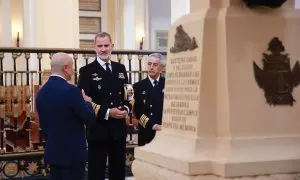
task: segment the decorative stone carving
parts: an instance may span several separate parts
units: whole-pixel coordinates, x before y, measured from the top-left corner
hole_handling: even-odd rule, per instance
[[[173,53],[183,52],[184,51],[191,50],[191,51],[197,48],[198,48],[198,46],[195,37],[193,37],[191,38],[184,30],[182,25],[179,25],[176,29],[175,39],[174,46],[170,48],[170,52]]]

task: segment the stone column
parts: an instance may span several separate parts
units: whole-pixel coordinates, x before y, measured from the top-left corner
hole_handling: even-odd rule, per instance
[[[36,38],[35,36],[37,28],[36,27],[37,24],[36,19],[37,21],[36,14],[36,5],[35,0],[23,0],[23,40],[23,47],[36,47]]]
[[[79,20],[78,1],[70,0],[66,0],[62,1],[58,0],[45,0],[41,1],[29,0],[24,0],[23,3],[23,46],[26,47],[53,48],[79,48]],[[38,62],[34,53],[30,63],[30,69],[34,70],[38,68]],[[50,56],[43,56],[42,67],[45,69],[50,69],[50,62],[45,60]]]
[[[1,30],[0,31],[1,35],[0,38],[1,46],[8,47],[12,46],[12,40],[11,17],[12,13],[11,12],[11,1],[9,0],[0,0],[0,26]]]
[[[138,50],[139,49],[140,41],[141,41],[143,37],[145,42],[146,23],[145,19],[149,17],[146,16],[145,10],[147,6],[146,1],[147,0],[124,0],[124,5],[123,18],[124,30],[123,28],[124,34],[124,49],[134,49]]]
[[[298,86],[300,70],[299,61],[300,57],[298,32],[300,32],[300,11],[294,8],[294,0],[287,1],[282,8],[275,9],[260,7],[250,9],[244,6],[241,0],[203,0],[191,2],[192,12],[174,23],[169,32],[168,52],[163,120],[163,130],[157,134],[152,143],[135,149],[135,155],[136,159],[133,163],[133,171],[137,180],[192,180],[255,179],[298,179],[300,170],[300,90]]]
[[[78,1],[68,0],[61,1],[59,0],[47,0],[41,1],[23,0],[23,16],[24,46],[34,47],[57,48],[79,48],[79,22],[78,5]]]

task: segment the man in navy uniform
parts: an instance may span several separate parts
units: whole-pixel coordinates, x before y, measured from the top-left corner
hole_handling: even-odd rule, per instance
[[[38,93],[36,101],[36,106],[40,121],[40,125],[44,134],[46,139],[46,143],[44,159],[46,163],[50,165],[50,180],[81,180],[84,174],[86,161],[87,161],[87,151],[84,124],[89,125],[94,124],[96,118],[92,106],[91,98],[87,97],[80,89],[68,83],[73,73],[73,60],[68,54],[62,53],[57,53],[53,55],[51,62],[51,76]]]
[[[88,96],[92,97],[92,101],[98,105],[97,123],[88,129],[88,154],[89,180],[104,180],[107,158],[108,156],[109,172],[109,180],[125,180],[125,166],[126,138],[127,134],[126,129],[126,123],[125,119],[130,111],[129,102],[124,100],[124,84],[128,83],[128,77],[126,71],[125,66],[110,59],[113,46],[110,34],[104,32],[96,34],[94,41],[94,46],[97,57],[93,62],[79,69],[79,76],[78,87],[84,90]]]
[[[142,146],[148,143],[150,143],[155,136],[156,132],[161,130],[162,115],[163,107],[163,91],[165,84],[165,78],[161,76],[161,73],[164,68],[165,64],[165,60],[162,54],[158,53],[154,53],[149,55],[148,62],[148,75],[145,79],[138,82],[133,85],[134,91],[134,97],[135,101],[133,110],[139,122],[138,129],[139,129],[138,134],[138,145]]]

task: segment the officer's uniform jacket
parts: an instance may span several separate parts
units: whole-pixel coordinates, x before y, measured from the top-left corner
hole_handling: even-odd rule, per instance
[[[126,124],[125,119],[119,119],[109,118],[107,121],[105,118],[108,108],[112,108],[122,106],[128,107],[130,112],[131,107],[129,106],[129,102],[124,99],[124,86],[128,81],[128,77],[126,71],[125,66],[117,62],[111,61],[111,65],[112,73],[108,74],[104,68],[100,65],[96,58],[95,61],[79,69],[79,74],[78,87],[85,90],[86,95],[92,98],[93,104],[94,109],[97,115],[97,123],[88,130],[88,138],[97,140],[98,139],[118,139],[126,137]],[[126,107],[125,110],[129,110]]]
[[[160,77],[157,90],[154,88],[149,78],[148,77],[138,82],[133,85],[134,91],[134,97],[135,101],[133,111],[138,120],[139,124],[139,133],[138,135],[139,145],[143,145],[150,142],[155,136],[155,131],[152,129],[155,124],[161,124],[162,119],[163,105],[163,93],[165,82],[165,77]]]

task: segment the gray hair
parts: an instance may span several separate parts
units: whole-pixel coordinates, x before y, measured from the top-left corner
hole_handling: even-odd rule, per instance
[[[165,66],[166,65],[166,61],[165,56],[160,53],[153,53],[148,56],[150,57],[154,57],[159,59],[161,64],[161,65]]]
[[[108,37],[111,43],[112,43],[112,39],[110,34],[106,32],[100,32],[96,34],[94,38],[94,43],[96,43],[97,38],[101,38]]]

